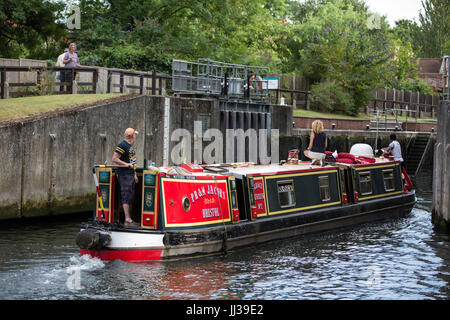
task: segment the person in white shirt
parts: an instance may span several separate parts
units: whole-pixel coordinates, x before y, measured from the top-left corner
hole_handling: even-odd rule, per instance
[[[393,132],[390,136],[390,140],[391,142],[388,147],[384,148],[384,151],[387,152],[391,153],[391,154],[394,158],[395,161],[400,161],[401,166],[403,167],[404,165],[404,160],[402,156],[401,146],[399,142],[396,140],[396,136]]]
[[[65,67],[64,63],[63,62],[65,54],[70,50],[67,48],[65,48],[63,53],[62,54],[58,56],[57,61],[55,65],[57,67]],[[56,79],[60,80],[60,82],[65,82],[65,72],[63,71],[59,71],[58,73],[57,71]],[[64,91],[64,85],[61,85],[60,87],[60,91]]]

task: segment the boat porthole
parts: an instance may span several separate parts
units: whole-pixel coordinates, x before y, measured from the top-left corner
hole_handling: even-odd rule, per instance
[[[190,202],[189,198],[185,196],[184,198],[183,196],[182,203],[183,208],[186,212],[190,210]]]

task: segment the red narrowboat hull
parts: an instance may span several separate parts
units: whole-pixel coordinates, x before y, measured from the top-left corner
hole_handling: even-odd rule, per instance
[[[93,258],[97,258],[104,261],[109,261],[118,260],[135,262],[138,261],[157,261],[162,260],[161,256],[163,249],[155,249],[147,250],[143,249],[135,250],[120,250],[104,249],[96,250],[84,249],[80,249],[80,256],[84,255],[88,255]]]

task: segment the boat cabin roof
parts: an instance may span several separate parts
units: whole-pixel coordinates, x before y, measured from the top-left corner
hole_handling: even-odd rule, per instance
[[[183,170],[180,173],[180,170],[168,170],[170,171],[162,170],[160,171],[175,175],[183,175],[194,176],[198,178],[207,178],[213,176],[219,177],[221,176],[225,177],[231,175],[237,177],[252,175],[256,176],[263,175],[270,175],[288,173],[307,171],[317,171],[333,169],[340,166],[355,167],[393,163],[395,162],[391,159],[387,158],[375,158],[375,163],[351,164],[337,162],[331,165],[329,164],[323,167],[316,165],[311,165],[311,161],[299,161],[298,164],[292,164],[286,163],[282,165],[278,164],[260,165],[256,165],[252,163],[225,164],[217,165],[201,166],[203,170],[198,170],[200,166],[196,165],[196,170],[191,171],[186,165],[182,165]],[[210,170],[205,169],[205,167],[209,168]]]
[[[279,174],[299,171],[322,170],[326,170],[331,168],[335,168],[340,166],[357,167],[369,165],[385,164],[394,162],[390,159],[385,159],[375,158],[376,162],[375,163],[359,164],[349,164],[336,162],[335,164],[329,164],[323,167],[316,165],[311,165],[311,162],[301,161],[297,164],[286,164],[282,165],[278,164],[262,165],[256,165],[236,167],[229,168],[229,172],[234,175],[262,175]]]

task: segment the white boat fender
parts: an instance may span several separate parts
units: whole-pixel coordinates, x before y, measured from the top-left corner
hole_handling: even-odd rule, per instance
[[[108,233],[97,230],[90,229],[86,229],[79,232],[76,237],[76,242],[78,246],[82,249],[90,249],[97,250],[102,248],[108,245],[111,241],[111,237]]]

